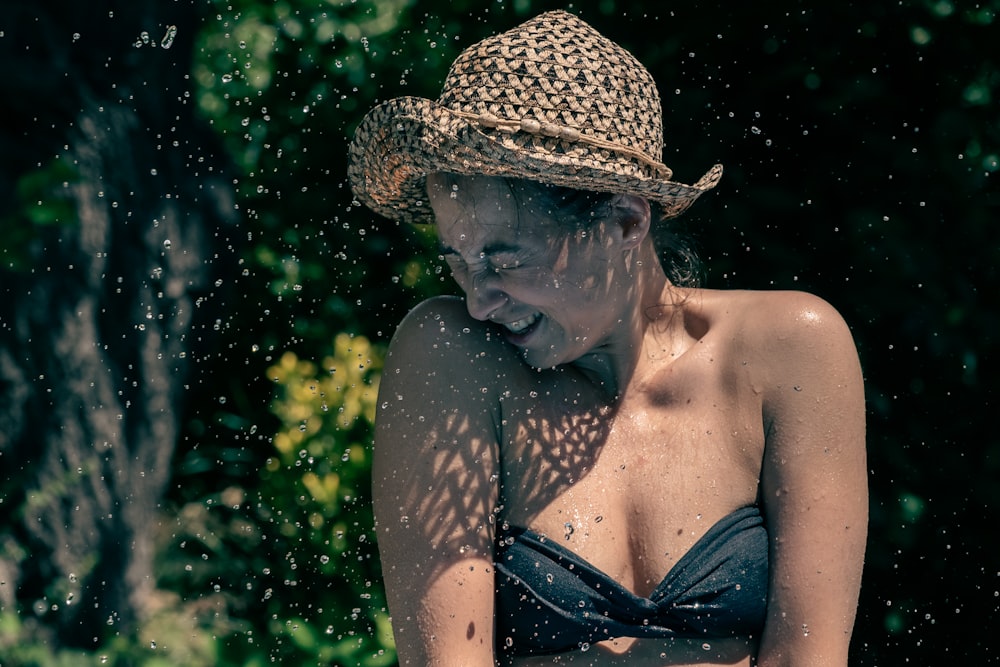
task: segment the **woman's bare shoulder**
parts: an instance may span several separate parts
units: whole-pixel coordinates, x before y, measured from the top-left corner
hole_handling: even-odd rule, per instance
[[[783,290],[698,290],[689,297],[696,312],[715,326],[730,331],[758,349],[780,348],[787,352],[790,344],[802,343],[813,344],[829,337],[840,339],[850,336],[845,320],[833,305],[819,296],[805,291]]]
[[[390,355],[393,349],[423,346],[422,351],[429,352],[438,349],[448,349],[454,343],[492,340],[495,336],[486,323],[476,320],[469,315],[462,298],[451,296],[436,296],[423,301],[410,310],[397,327],[390,344]]]
[[[829,302],[814,294],[802,291],[700,290],[690,294],[688,310],[706,323],[704,329],[733,362],[747,368],[756,386],[773,387],[788,386],[805,372],[830,377],[828,370],[835,368],[852,375],[859,362],[852,334],[844,318]]]
[[[386,370],[393,372],[399,369],[408,374],[424,375],[428,373],[455,378],[461,376],[479,381],[496,375],[494,371],[498,366],[508,369],[525,366],[517,353],[491,324],[477,320],[469,315],[462,298],[447,296],[438,296],[425,300],[413,308],[399,324],[391,340],[386,360]]]
[[[447,332],[450,323],[452,328],[456,326],[464,327],[474,321],[468,314],[462,298],[454,296],[442,295],[429,298],[421,302],[411,309],[400,323],[394,335],[394,340],[404,337],[420,335],[424,332]]]
[[[836,359],[849,363],[855,362],[857,355],[852,334],[843,316],[832,304],[817,295],[802,291],[748,292],[748,320],[750,324],[749,336],[761,349],[772,353],[772,360],[777,364],[828,363]]]
[[[761,387],[765,413],[774,416],[807,415],[815,404],[799,400],[808,394],[815,400],[841,400],[853,407],[863,396],[863,382],[858,354],[850,328],[838,310],[821,297],[802,291],[747,291],[730,293],[718,292],[706,298],[706,307],[720,319],[722,331],[743,360],[748,360],[755,386]]]

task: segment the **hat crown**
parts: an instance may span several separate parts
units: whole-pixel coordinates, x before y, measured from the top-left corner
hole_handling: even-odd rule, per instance
[[[653,78],[636,58],[574,15],[564,11],[552,11],[540,15],[507,32],[487,38],[463,51],[452,65],[438,101],[443,106],[457,112],[487,115],[514,122],[531,119],[577,130],[583,135],[640,152],[657,162],[661,160],[663,139],[660,99]]]

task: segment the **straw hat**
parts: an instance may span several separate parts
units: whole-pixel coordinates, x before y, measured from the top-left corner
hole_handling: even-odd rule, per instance
[[[360,123],[350,148],[349,181],[357,198],[376,212],[395,221],[433,223],[433,214],[427,202],[426,175],[435,172],[490,175],[525,179],[584,190],[635,194],[660,204],[667,216],[677,215],[718,182],[723,168],[717,164],[693,186],[673,181],[671,169],[662,164],[662,121],[659,97],[651,74],[629,53],[575,16],[561,10],[539,15],[505,33],[490,37],[464,50],[453,63],[438,101],[409,96],[389,100],[372,109]]]

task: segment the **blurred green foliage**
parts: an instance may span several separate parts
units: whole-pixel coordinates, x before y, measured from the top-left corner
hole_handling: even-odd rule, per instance
[[[60,225],[73,225],[77,221],[75,207],[68,194],[69,189],[78,183],[79,175],[75,167],[65,158],[56,157],[40,168],[26,172],[14,186],[15,199],[6,216],[0,217],[0,265],[9,270],[24,270],[37,261],[39,252],[37,242],[42,228]]]
[[[207,664],[226,665],[267,664],[275,660],[287,665],[348,664],[375,667],[393,662],[391,635],[379,578],[370,501],[370,442],[383,351],[362,336],[341,333],[335,337],[328,355],[318,362],[306,361],[287,350],[266,372],[277,390],[270,411],[280,419],[278,429],[266,438],[273,448],[255,477],[187,502],[178,512],[161,552],[161,585],[178,593],[191,618],[201,619],[202,629],[216,638],[215,656]],[[245,437],[255,437],[259,427],[250,425]]]

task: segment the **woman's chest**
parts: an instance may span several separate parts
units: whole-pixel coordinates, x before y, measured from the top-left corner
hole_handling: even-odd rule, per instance
[[[709,385],[682,400],[664,400],[663,392],[633,394],[610,411],[589,410],[582,401],[551,402],[540,396],[522,415],[507,415],[502,447],[501,519],[555,539],[635,592],[648,592],[713,523],[738,507],[755,503],[763,449],[763,429],[759,413],[737,392],[713,390]]]

